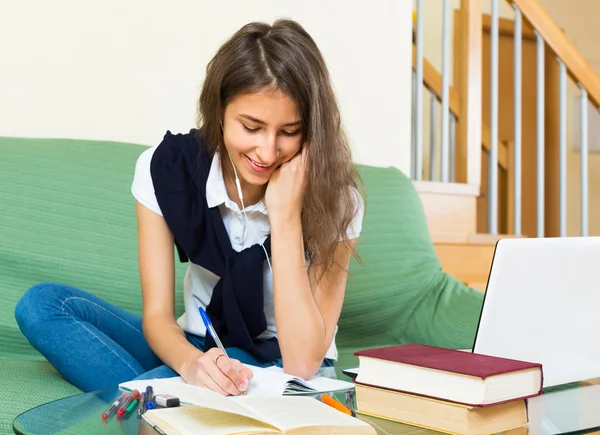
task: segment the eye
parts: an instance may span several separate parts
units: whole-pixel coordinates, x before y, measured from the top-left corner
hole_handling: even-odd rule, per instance
[[[257,132],[260,129],[258,128],[253,128],[249,127],[246,125],[242,123],[243,126],[246,131],[253,133]]]
[[[291,131],[282,130],[281,133],[286,136],[292,137],[298,135],[300,133],[300,129],[297,129],[297,130],[290,132]]]

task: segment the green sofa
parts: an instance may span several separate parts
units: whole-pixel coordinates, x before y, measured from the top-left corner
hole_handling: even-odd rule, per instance
[[[14,319],[14,309],[18,300],[31,285],[43,281],[61,282],[87,290],[115,304],[141,314],[141,297],[137,266],[135,206],[130,190],[136,159],[145,148],[136,144],[60,139],[25,139],[0,137],[0,291],[2,295],[0,312],[0,434],[11,433],[11,421],[18,413],[45,402],[80,392],[59,375],[28,343],[21,333]],[[483,298],[480,292],[466,287],[442,271],[429,235],[422,206],[410,180],[396,169],[359,166],[367,188],[367,209],[358,246],[363,264],[353,261],[337,339],[340,355],[336,368],[356,366],[357,361],[352,352],[363,348],[414,342],[457,348],[471,347]],[[177,309],[182,312],[182,284],[185,265],[177,264]]]

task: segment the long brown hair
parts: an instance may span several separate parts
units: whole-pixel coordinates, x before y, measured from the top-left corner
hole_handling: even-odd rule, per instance
[[[237,95],[269,88],[280,90],[295,101],[301,119],[302,143],[308,145],[308,175],[301,216],[305,249],[310,259],[311,266],[317,266],[322,273],[333,264],[336,242],[347,240],[346,232],[357,211],[357,184],[361,180],[353,162],[347,138],[341,124],[341,118],[336,99],[331,85],[329,73],[321,53],[311,36],[296,22],[288,19],[279,19],[272,25],[259,22],[249,23],[236,32],[218,51],[208,65],[198,107],[200,133],[205,139],[210,152],[226,153],[220,124],[226,106]]]

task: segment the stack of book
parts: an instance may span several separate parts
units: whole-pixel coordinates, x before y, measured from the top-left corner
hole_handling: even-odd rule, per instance
[[[526,399],[541,394],[543,386],[543,374],[541,364],[501,358],[461,351],[415,344],[365,350],[355,353],[359,358],[359,373],[355,380],[357,412],[367,415],[423,427],[443,432],[456,434],[483,435],[523,427],[528,421]]]

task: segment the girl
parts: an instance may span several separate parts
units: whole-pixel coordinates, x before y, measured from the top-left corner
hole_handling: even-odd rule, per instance
[[[282,19],[273,24],[253,23],[244,26],[223,45],[209,63],[199,102],[199,129],[183,134],[166,134],[160,145],[148,149],[138,158],[132,189],[136,204],[143,314],[141,318],[81,290],[59,284],[41,283],[29,289],[17,306],[16,315],[20,328],[32,344],[70,381],[85,391],[114,387],[122,381],[181,375],[186,381],[231,396],[245,391],[253,372],[241,363],[261,366],[278,365],[290,374],[309,379],[323,365],[332,365],[337,356],[334,338],[345,292],[348,265],[362,224],[363,203],[356,186],[357,177],[325,63],[314,41],[298,23]],[[184,281],[185,314],[176,320],[174,298],[174,245],[181,261],[190,262]],[[222,352],[207,332],[198,309],[205,309],[228,353]]]

